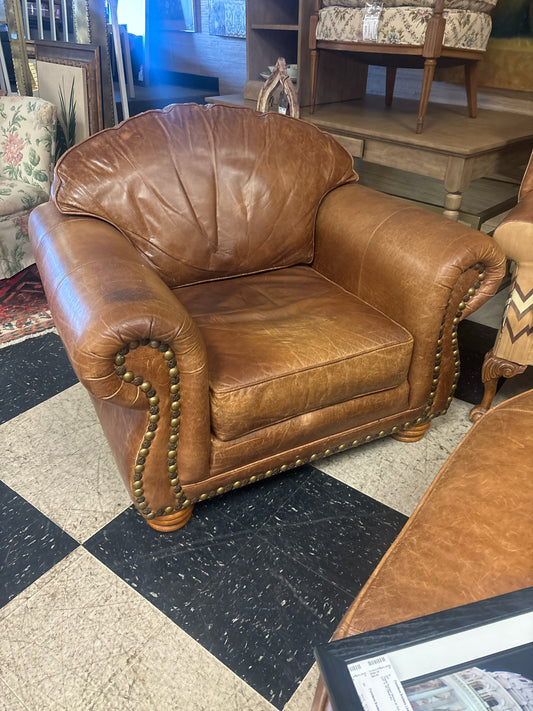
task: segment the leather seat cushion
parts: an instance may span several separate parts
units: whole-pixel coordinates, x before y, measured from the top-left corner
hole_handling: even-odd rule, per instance
[[[212,432],[218,439],[229,440],[293,417],[369,394],[393,389],[406,382],[413,346],[412,336],[402,327],[383,314],[331,282],[310,267],[298,266],[269,272],[179,288],[174,293],[189,311],[205,340],[209,371]]]

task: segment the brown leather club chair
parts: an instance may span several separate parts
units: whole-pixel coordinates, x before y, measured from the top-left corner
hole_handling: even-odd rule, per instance
[[[78,377],[89,392],[120,471],[139,511],[156,530],[173,530],[187,523],[193,504],[331,454],[389,434],[408,441],[421,438],[434,416],[447,410],[458,375],[457,325],[462,318],[482,304],[495,290],[504,272],[504,254],[488,237],[456,223],[356,184],[351,157],[334,139],[306,122],[274,113],[262,114],[246,108],[189,104],[144,113],[97,134],[67,152],[57,166],[51,202],[33,212],[31,226],[33,246],[54,320]]]

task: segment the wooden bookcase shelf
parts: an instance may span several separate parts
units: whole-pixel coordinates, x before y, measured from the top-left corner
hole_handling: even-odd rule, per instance
[[[263,24],[255,24],[250,28],[253,30],[279,31],[298,31],[299,29],[298,25],[285,25]]]
[[[267,71],[268,66],[275,65],[277,58],[283,56],[288,64],[298,64],[297,88],[300,106],[309,106],[310,89],[309,20],[314,10],[316,0],[247,0],[247,81],[244,90],[244,98],[256,100],[261,87],[261,73]],[[318,92],[318,103],[324,103],[350,100],[360,95],[361,77],[361,65],[357,65],[350,53],[330,53],[322,52],[320,76],[328,79],[319,83]]]

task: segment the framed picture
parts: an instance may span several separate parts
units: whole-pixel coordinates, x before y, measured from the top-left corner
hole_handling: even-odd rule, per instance
[[[387,711],[394,709],[420,711],[437,708],[441,711],[470,711],[474,709],[522,709],[531,707],[518,704],[517,699],[533,700],[533,587],[500,596],[318,646],[315,653],[334,711]],[[501,699],[506,699],[509,705],[501,705]]]
[[[100,50],[98,46],[71,43],[40,41],[30,43],[29,53],[33,54],[35,58],[39,96],[54,103],[59,107],[59,86],[64,97],[66,92],[70,95],[73,79],[75,97],[77,102],[76,135],[91,135],[104,127],[100,60]]]
[[[198,32],[199,28],[199,9],[198,5],[200,0],[151,0],[147,5],[147,14],[152,18],[157,18],[156,22],[161,25],[161,29],[169,31]]]
[[[73,66],[59,63],[45,62],[38,60],[36,62],[39,97],[51,102],[58,108],[58,114],[60,114],[62,103],[66,108],[66,114],[68,110],[68,106],[72,107],[72,113],[75,124],[75,144],[91,135],[89,123],[89,115],[87,95],[86,66]],[[68,117],[63,117],[63,122],[66,124],[70,123]]]
[[[215,35],[242,38],[246,38],[246,11],[245,0],[209,0],[209,31],[211,35]]]

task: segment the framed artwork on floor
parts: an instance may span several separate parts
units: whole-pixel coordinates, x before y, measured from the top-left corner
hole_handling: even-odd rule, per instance
[[[82,66],[75,66],[36,60],[39,93],[39,97],[53,103],[58,109],[59,120],[61,120],[61,106],[65,105],[68,113],[68,106],[72,107],[73,119],[75,123],[75,144],[89,137],[90,133],[89,122],[89,116],[86,81],[86,68]],[[64,123],[68,123],[68,119]]]
[[[78,108],[76,122],[76,142],[102,129],[104,124],[100,58],[100,50],[98,46],[70,43],[42,41],[30,42],[29,53],[34,55],[36,64],[39,96],[54,103],[59,109],[59,86],[64,98],[69,99],[73,79],[75,97]]]
[[[393,708],[398,711],[421,711],[437,708],[441,711],[469,711],[487,709],[503,709],[515,711],[532,708],[533,700],[533,588],[527,588],[496,597],[339,640],[317,647],[315,653],[334,711],[386,711]]]

